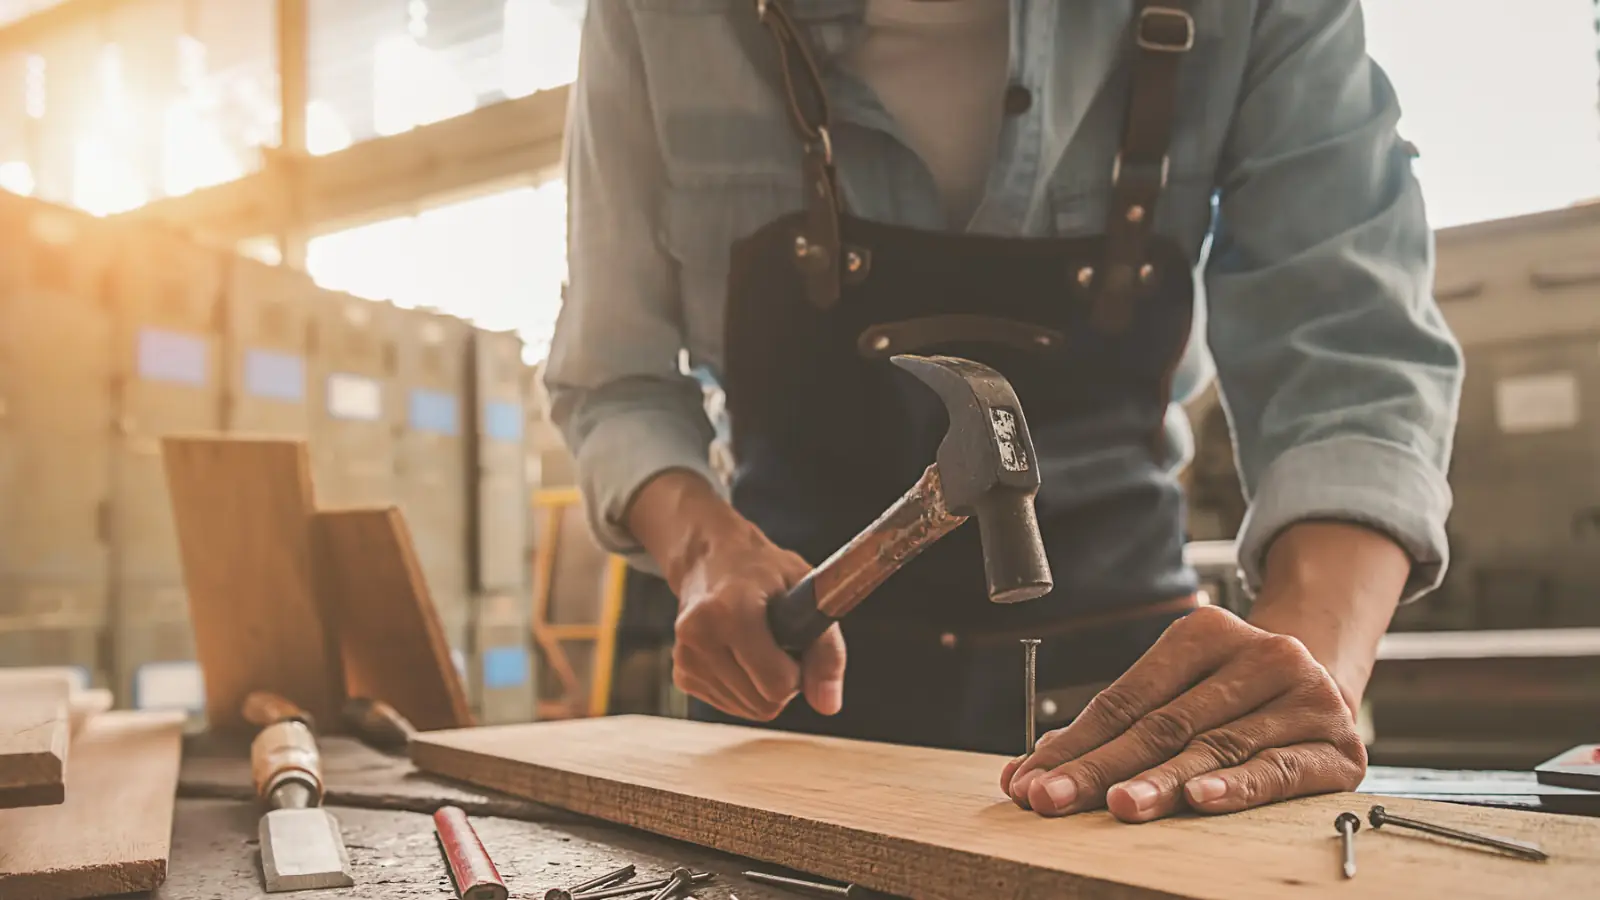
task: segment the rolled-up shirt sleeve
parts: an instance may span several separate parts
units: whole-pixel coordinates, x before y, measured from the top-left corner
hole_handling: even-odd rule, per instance
[[[1415,599],[1439,585],[1449,559],[1444,525],[1453,499],[1446,478],[1460,395],[1463,357],[1432,295],[1433,242],[1408,145],[1396,134],[1400,108],[1389,80],[1366,53],[1360,7],[1356,0],[1286,0],[1266,4],[1258,17],[1241,99],[1225,148],[1212,248],[1207,267],[1208,336],[1250,506],[1239,540],[1240,565],[1250,590],[1258,590],[1269,545],[1289,526],[1308,519],[1354,522],[1386,534],[1407,552],[1414,566],[1403,599]]]
[[[575,457],[580,486],[595,536],[604,547],[647,569],[652,567],[625,525],[626,510],[636,492],[654,476],[670,469],[693,470],[718,485],[707,458],[714,433],[706,415],[700,383],[681,372],[677,359],[684,344],[677,264],[659,246],[658,211],[665,180],[637,36],[627,3],[590,3],[583,28],[579,74],[570,91],[565,157],[568,204],[569,288],[557,322],[543,380],[550,394],[552,417]]]

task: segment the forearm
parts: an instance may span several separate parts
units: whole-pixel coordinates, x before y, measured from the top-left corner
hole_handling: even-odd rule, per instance
[[[628,529],[655,562],[675,593],[686,571],[703,558],[711,545],[732,536],[746,536],[753,528],[700,472],[672,468],[653,477],[638,490],[628,506],[626,518]]]
[[[1272,544],[1267,556],[1262,590],[1248,618],[1258,628],[1298,638],[1334,678],[1352,711],[1358,709],[1375,661],[1379,641],[1388,627],[1412,569],[1408,556],[1392,539],[1365,527],[1333,522],[1304,522],[1287,528]]]

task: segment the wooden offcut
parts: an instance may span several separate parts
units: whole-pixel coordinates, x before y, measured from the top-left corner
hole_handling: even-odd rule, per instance
[[[239,711],[249,692],[261,689],[282,695],[308,711],[318,722],[337,723],[343,697],[337,641],[318,602],[311,533],[314,504],[308,456],[304,443],[294,441],[184,437],[163,440],[163,456],[178,534],[198,659],[204,673],[208,723],[218,730],[249,730]]]
[[[1017,808],[999,789],[1003,757],[828,738],[651,717],[615,717],[441,732],[416,737],[411,751],[418,768],[608,820],[815,874],[921,900],[987,897],[1203,898],[1207,900],[1349,897],[1365,898],[1587,896],[1600,881],[1600,820],[1343,794],[1302,799],[1226,816],[1186,816],[1139,825],[1121,824],[1102,811],[1049,819]],[[1376,799],[1392,812],[1541,844],[1552,858],[1546,863],[1525,862],[1400,831],[1363,828],[1357,837],[1359,874],[1353,882],[1342,879],[1335,817],[1346,809],[1362,815]]]
[[[404,520],[397,509],[385,508],[326,511],[317,513],[315,535],[321,549],[322,587],[338,631],[348,695],[386,701],[421,731],[472,726],[473,720],[463,687]]]
[[[25,807],[58,804],[63,801],[69,745],[69,710],[70,684],[62,676],[42,676],[0,680],[0,808]]]
[[[74,741],[65,801],[62,805],[0,811],[0,898],[7,900],[72,900],[154,890],[166,879],[184,717],[178,712],[111,712],[92,717]]]

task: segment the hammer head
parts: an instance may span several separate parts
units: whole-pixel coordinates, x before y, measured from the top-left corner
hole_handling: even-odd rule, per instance
[[[1034,510],[1034,499],[1041,481],[1028,428],[1015,392],[1003,376],[987,366],[956,357],[898,355],[891,360],[938,393],[949,413],[949,427],[936,456],[946,507],[954,514],[978,518],[990,599],[1001,604],[1033,599],[1050,592],[1053,582]]]

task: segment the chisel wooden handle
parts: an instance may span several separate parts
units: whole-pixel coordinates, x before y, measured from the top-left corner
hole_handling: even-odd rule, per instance
[[[286,698],[268,691],[255,691],[247,695],[242,706],[242,718],[261,729],[283,721],[295,720],[303,722],[314,731],[315,723],[311,715]]]
[[[348,700],[343,709],[347,725],[367,744],[381,750],[404,749],[416,731],[411,723],[390,705],[380,700],[359,697]]]
[[[273,793],[288,782],[303,784],[310,794],[305,805],[314,807],[320,805],[324,790],[319,753],[313,735],[303,722],[290,720],[267,726],[253,741],[251,750],[252,778],[259,800],[271,803]]]
[[[269,805],[279,807],[286,805],[314,807],[321,805],[324,789],[319,753],[308,715],[291,701],[269,692],[257,691],[247,696],[242,712],[247,721],[264,726],[251,745],[252,780],[258,798]],[[300,788],[275,796],[279,789],[292,784]]]

